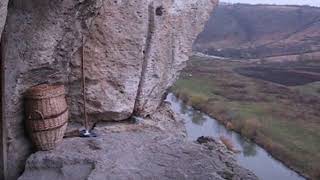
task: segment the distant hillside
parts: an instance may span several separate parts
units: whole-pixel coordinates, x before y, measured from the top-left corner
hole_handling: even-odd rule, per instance
[[[265,57],[287,55],[307,53],[320,51],[320,8],[305,6],[278,6],[270,5],[222,4],[214,12],[205,29],[199,36],[194,46],[195,50],[208,53],[212,55],[241,58],[261,58]]]

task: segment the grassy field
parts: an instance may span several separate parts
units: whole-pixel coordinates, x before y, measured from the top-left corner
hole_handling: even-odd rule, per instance
[[[314,179],[320,179],[320,83],[316,82],[320,76],[319,72],[320,68],[320,61],[302,62],[291,64],[282,63],[266,64],[259,64],[251,62],[241,61],[236,61],[216,60],[197,57],[192,57],[180,78],[174,86],[172,90],[176,95],[190,105],[212,116],[230,128],[253,140],[264,147],[275,157],[279,159],[292,168]],[[276,74],[281,74],[281,77],[277,77]],[[294,79],[288,81],[288,78]]]

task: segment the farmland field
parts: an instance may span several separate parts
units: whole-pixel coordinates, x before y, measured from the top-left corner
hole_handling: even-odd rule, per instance
[[[255,65],[247,67],[234,68],[234,71],[242,75],[250,77],[264,80],[280,84],[287,86],[297,86],[315,82],[320,81],[320,64],[316,61],[304,61],[304,63],[298,62],[284,63],[275,63]]]

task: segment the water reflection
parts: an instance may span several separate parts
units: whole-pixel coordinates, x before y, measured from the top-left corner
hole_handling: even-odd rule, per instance
[[[249,141],[245,138],[239,135],[237,135],[237,140],[240,145],[241,145],[243,152],[242,152],[245,157],[256,156],[257,154],[257,145],[251,141]]]
[[[205,114],[190,107],[183,103],[172,94],[169,94],[166,101],[171,102],[172,110],[179,114],[185,121],[185,124],[189,140],[196,140],[199,136],[225,137],[231,140],[235,148],[236,149],[241,151],[241,153],[237,154],[237,160],[240,165],[254,172],[260,179],[265,180],[273,179],[274,180],[300,180],[305,178],[300,176],[296,173],[285,166],[280,162],[271,157],[266,151],[259,146],[236,133],[228,130],[214,119]]]
[[[192,121],[194,124],[202,126],[206,121],[207,119],[205,118],[203,113],[198,112],[194,112],[193,114],[192,112]]]
[[[181,104],[180,113],[185,114],[187,114],[190,110],[189,111],[190,108],[184,103]],[[175,100],[177,100],[175,96],[174,99]]]

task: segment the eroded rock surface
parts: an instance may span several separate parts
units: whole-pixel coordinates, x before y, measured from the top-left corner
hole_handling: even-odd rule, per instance
[[[87,93],[88,97],[89,113],[94,120],[123,120],[128,118],[134,113],[145,116],[154,112],[161,102],[164,93],[173,83],[190,55],[192,44],[196,37],[201,31],[213,8],[218,2],[214,0],[174,0],[124,1],[111,1],[105,0],[97,16],[88,28],[89,33],[86,34],[85,49],[86,70],[88,79]],[[72,60],[70,82],[71,104],[73,117],[79,117],[82,105],[79,91],[80,63],[80,57],[78,52]]]
[[[224,145],[217,141],[211,141],[203,145],[198,144],[194,142],[186,142],[184,136],[182,121],[175,118],[171,111],[169,111],[167,106],[162,106],[160,110],[149,119],[146,119],[138,124],[132,124],[128,123],[104,125],[97,128],[99,137],[91,139],[83,139],[79,138],[65,139],[63,143],[57,149],[47,152],[38,152],[34,154],[28,159],[24,173],[18,180],[80,180],[84,179],[95,180],[115,179],[119,180],[124,179],[215,179],[219,180],[226,179],[247,179],[245,180],[257,179],[257,177],[249,171],[238,166],[235,161],[232,153],[228,151]]]
[[[89,114],[96,120],[123,120],[128,118],[132,115],[138,89],[142,69],[143,59],[143,53],[148,26],[148,7],[145,1],[130,1],[104,1],[102,7],[99,11],[98,15],[94,20],[89,27],[89,34],[87,34],[85,41],[85,69],[87,76],[87,89]],[[75,117],[79,116],[82,109],[81,92],[77,90],[79,86],[80,70],[80,56],[78,55],[72,59],[70,82],[71,84],[70,88],[72,113]]]
[[[43,83],[64,83],[68,91],[68,102],[71,114],[71,120],[80,121],[82,112],[80,66],[82,40],[83,36],[85,40],[85,69],[87,76],[88,109],[91,121],[125,120],[134,114],[146,116],[153,113],[160,103],[165,90],[173,83],[184,63],[188,58],[192,43],[196,36],[200,32],[213,8],[217,4],[217,0],[124,0],[118,1],[104,0],[10,0],[6,25],[1,44],[2,48],[2,56],[5,68],[5,80],[4,84],[6,105],[4,112],[8,128],[8,159],[12,160],[8,162],[9,179],[14,179],[22,171],[25,160],[32,150],[24,129],[23,98],[23,93],[31,86]],[[5,14],[4,6],[6,1],[1,0],[0,12]],[[2,27],[4,16],[1,16],[0,27]]]
[[[16,179],[23,169],[24,164],[27,157],[32,152],[31,145],[25,132],[24,125],[25,118],[23,111],[23,93],[29,88],[34,85],[44,83],[54,83],[59,82],[68,85],[68,81],[70,72],[70,61],[72,56],[81,46],[81,34],[85,33],[86,24],[95,14],[101,6],[101,1],[97,0],[88,0],[83,2],[70,0],[63,1],[57,0],[11,0],[8,9],[8,13],[6,25],[1,44],[2,50],[2,56],[5,68],[5,80],[4,84],[6,105],[4,109],[5,120],[8,128],[7,140],[8,162],[8,179]]]
[[[174,1],[166,0],[154,1],[150,6],[152,12],[156,11],[149,16],[149,38],[147,38],[143,69],[141,77],[140,88],[138,92],[137,100],[135,110],[141,115],[147,115],[154,112],[163,99],[163,95],[168,88],[174,83],[179,74],[179,71],[185,67],[185,63],[191,54],[192,45],[197,36],[202,30],[212,11],[212,8],[217,5],[217,1],[213,0],[176,0]]]
[[[1,38],[2,32],[5,24],[7,13],[7,8],[8,0],[0,0],[0,40]]]

